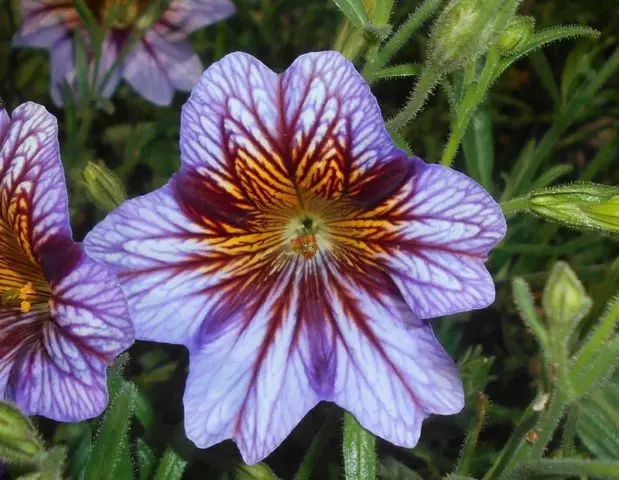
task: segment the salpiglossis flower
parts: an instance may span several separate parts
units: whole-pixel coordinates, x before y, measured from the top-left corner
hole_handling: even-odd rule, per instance
[[[487,306],[494,298],[494,284],[484,265],[487,254],[505,233],[505,221],[499,207],[479,185],[460,173],[410,157],[395,146],[386,131],[377,102],[351,63],[335,51],[301,55],[284,74],[278,75],[249,55],[234,53],[207,69],[183,110],[181,132],[182,167],[166,187],[125,203],[94,229],[85,240],[88,252],[117,270],[132,312],[138,338],[186,345],[190,353],[190,370],[184,398],[186,433],[201,448],[233,437],[247,463],[257,462],[278,446],[305,414],[321,400],[332,401],[352,412],[364,427],[395,444],[412,447],[418,442],[422,420],[432,413],[454,414],[463,408],[463,391],[457,368],[435,338],[426,318]]]
[[[85,254],[82,246],[73,242],[69,223],[67,193],[59,152],[56,119],[40,105],[26,103],[15,109],[10,117],[4,109],[0,113],[0,398],[14,401],[26,414],[36,414],[63,421],[76,421],[99,415],[107,403],[106,368],[117,355],[133,343],[134,335],[128,308],[118,281],[111,271]]]
[[[203,69],[201,62],[186,39],[191,32],[226,18],[234,12],[234,6],[230,0],[173,0],[160,17],[156,19],[126,57],[110,76],[101,93],[105,96],[112,96],[122,77],[142,96],[156,105],[170,105],[175,90],[189,91],[199,79]],[[50,49],[51,89],[52,98],[57,105],[63,105],[62,91],[65,85],[76,90],[76,35],[80,35],[86,44],[91,43],[72,0],[21,0],[24,23],[14,39],[14,45]],[[152,0],[84,0],[102,28],[108,27],[103,43],[96,84],[99,88],[129,40],[133,31],[141,26],[137,23]],[[89,51],[90,76],[94,75],[93,52]]]

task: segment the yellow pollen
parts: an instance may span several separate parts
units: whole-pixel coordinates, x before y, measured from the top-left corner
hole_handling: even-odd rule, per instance
[[[295,239],[291,240],[292,250],[296,253],[302,256],[305,260],[309,260],[317,253],[318,249],[318,245],[315,236],[311,233],[305,232],[298,235]]]
[[[36,294],[36,292],[31,282],[27,282],[23,287],[22,286],[19,292],[19,298],[22,300],[26,300],[28,296],[28,295],[32,295]]]
[[[5,290],[0,297],[0,305],[4,306],[9,305],[14,305],[19,303],[21,312],[26,313],[30,312],[32,305],[30,301],[28,301],[29,297],[36,295],[36,291],[30,281],[19,289],[15,288]]]

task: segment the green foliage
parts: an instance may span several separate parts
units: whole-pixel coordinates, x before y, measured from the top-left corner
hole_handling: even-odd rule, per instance
[[[344,428],[342,448],[345,477],[348,480],[374,480],[376,477],[376,462],[375,437],[361,426],[354,417],[350,413],[346,413],[344,417]]]

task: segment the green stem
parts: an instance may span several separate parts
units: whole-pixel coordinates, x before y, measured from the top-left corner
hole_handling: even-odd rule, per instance
[[[487,51],[485,64],[477,84],[472,84],[468,87],[463,100],[459,106],[455,117],[456,121],[451,130],[449,138],[441,159],[441,165],[450,167],[453,162],[470,121],[476,109],[484,98],[492,80],[495,68],[500,57],[497,48],[492,47]]]
[[[433,70],[425,68],[422,72],[414,89],[412,96],[404,108],[392,119],[387,124],[387,128],[391,133],[395,133],[402,129],[404,126],[418,114],[426,100],[432,92],[435,86],[440,80],[441,75]]]
[[[504,215],[509,216],[528,209],[528,198],[522,197],[503,202],[500,205]]]
[[[509,472],[514,470],[518,465],[527,460],[537,460],[542,456],[555,431],[557,425],[561,419],[566,405],[566,396],[558,389],[553,396],[546,410],[542,413],[538,422],[533,431],[536,437],[531,439],[531,441],[522,441],[510,459],[506,467],[505,472],[500,478],[504,479]]]
[[[513,431],[512,433],[492,467],[487,471],[482,480],[492,480],[498,478],[507,466],[513,453],[518,449],[524,440],[525,435],[534,427],[538,415],[529,407],[525,412],[521,420]]]
[[[368,59],[362,73],[365,79],[369,82],[375,80],[375,74],[387,64],[397,52],[428,18],[440,7],[444,0],[427,0],[416,9],[400,27],[396,32],[375,55]]]
[[[454,473],[458,475],[467,475],[471,468],[471,462],[474,456],[478,444],[479,436],[484,424],[486,417],[489,404],[488,398],[485,394],[480,392],[478,397],[476,417],[471,426],[467,434],[460,458],[457,465]]]

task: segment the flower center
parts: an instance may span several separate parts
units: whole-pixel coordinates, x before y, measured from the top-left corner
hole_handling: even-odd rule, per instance
[[[303,257],[305,260],[309,260],[317,253],[319,248],[316,236],[316,232],[317,228],[311,218],[305,217],[296,228],[296,235],[291,240],[292,251]]]
[[[38,261],[32,256],[31,252],[26,252],[15,237],[13,232],[5,222],[0,219],[0,315],[6,311],[13,312],[29,313],[34,308],[47,308],[52,294],[51,288]]]
[[[148,0],[88,0],[86,2],[101,24],[106,24],[110,27],[116,29],[126,29],[132,26],[139,16]]]

